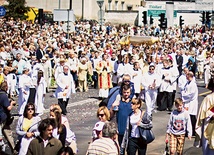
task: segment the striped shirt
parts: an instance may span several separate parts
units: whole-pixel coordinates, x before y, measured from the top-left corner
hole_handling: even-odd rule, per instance
[[[96,140],[89,146],[87,155],[118,155],[118,151],[117,147],[112,139],[103,137],[101,138]]]

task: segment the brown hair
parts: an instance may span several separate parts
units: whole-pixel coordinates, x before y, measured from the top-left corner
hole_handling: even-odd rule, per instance
[[[179,105],[183,104],[183,102],[181,98],[176,98],[174,102],[176,104],[174,105]]]
[[[43,76],[43,72],[44,71],[40,70],[38,72],[37,78],[38,77],[37,84],[38,86],[41,79]]]
[[[60,134],[61,133],[63,128],[63,124],[61,122],[61,112],[57,109],[59,108],[52,108],[54,109],[50,112],[54,114],[55,118],[53,119],[55,119],[56,127],[58,127],[58,134]]]
[[[7,91],[8,87],[8,85],[6,81],[3,81],[0,85],[0,90],[5,91]]]

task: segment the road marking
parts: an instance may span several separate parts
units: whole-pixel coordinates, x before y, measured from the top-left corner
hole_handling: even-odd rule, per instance
[[[92,99],[94,98],[90,99],[84,100],[76,102],[75,102],[68,104],[67,108],[79,105],[83,105],[87,103],[95,103],[96,104],[100,102],[98,99]],[[45,113],[49,113],[49,109],[45,109],[43,112],[43,116]],[[14,116],[14,119],[18,119],[20,117],[18,116]]]
[[[208,92],[204,92],[198,95],[199,96],[201,96],[206,95],[211,93],[213,91],[206,91]]]
[[[204,83],[204,81],[198,81],[195,83],[200,84]]]

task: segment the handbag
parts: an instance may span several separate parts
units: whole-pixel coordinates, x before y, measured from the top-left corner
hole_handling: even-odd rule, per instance
[[[144,143],[148,144],[152,142],[155,138],[153,131],[150,129],[153,127],[144,128],[140,126],[138,126],[138,128],[140,136]],[[141,114],[141,119],[142,119],[145,113],[145,112],[144,110]]]
[[[21,144],[22,138],[18,140],[17,139],[14,149],[14,151],[15,149],[18,153],[21,147]]]
[[[141,127],[138,127],[140,135],[140,136],[145,143],[148,144],[152,142],[155,138],[153,131],[150,129],[145,129]]]
[[[14,119],[13,115],[12,117],[10,113],[9,114],[8,112],[7,117],[5,124],[8,126],[10,126],[12,123]]]

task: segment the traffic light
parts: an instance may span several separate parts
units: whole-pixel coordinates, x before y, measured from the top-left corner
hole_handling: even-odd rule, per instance
[[[201,14],[203,15],[199,17],[202,19],[200,21],[203,23],[201,24],[205,24],[205,12],[204,10]]]
[[[182,27],[183,24],[184,26],[184,18],[183,20],[181,15],[179,18],[179,25],[181,29]]]
[[[160,15],[159,13],[160,19],[159,20],[160,22],[159,27],[165,29],[167,28],[167,18],[165,18],[165,13],[161,13]]]
[[[147,23],[147,11],[143,11],[143,18],[142,16],[143,20],[142,22],[144,23],[145,26]]]
[[[160,28],[166,29],[167,27],[167,18],[164,18],[164,20],[162,24],[162,27]]]
[[[210,12],[206,12],[206,24],[210,24],[211,20],[211,13]]]
[[[39,10],[38,17],[38,22],[41,26],[43,22],[43,9],[39,9],[38,12]]]
[[[150,24],[151,26],[154,22],[154,20],[151,14],[150,17]]]

